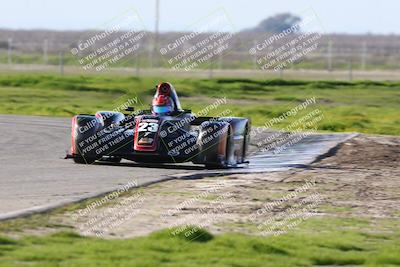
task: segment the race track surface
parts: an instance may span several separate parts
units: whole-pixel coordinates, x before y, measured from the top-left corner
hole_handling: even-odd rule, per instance
[[[354,136],[349,134],[314,135],[306,137],[300,142],[276,155],[271,152],[266,152],[252,156],[249,167],[227,170],[206,170],[202,167],[189,164],[173,165],[166,165],[138,164],[127,161],[115,165],[100,163],[89,165],[74,164],[72,160],[63,159],[70,145],[70,119],[30,116],[0,115],[0,138],[1,148],[0,160],[1,164],[0,173],[0,220],[42,211],[113,191],[129,183],[136,183],[140,186],[165,180],[184,177],[188,178],[206,175],[224,173],[277,171],[311,163],[319,156],[328,152],[340,143]]]

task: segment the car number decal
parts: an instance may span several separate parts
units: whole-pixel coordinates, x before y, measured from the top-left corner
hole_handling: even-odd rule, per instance
[[[157,132],[158,130],[158,123],[149,122],[151,123],[145,122],[140,122],[139,124],[138,131],[141,132]]]

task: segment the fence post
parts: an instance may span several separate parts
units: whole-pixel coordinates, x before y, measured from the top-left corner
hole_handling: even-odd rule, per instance
[[[60,52],[59,55],[59,67],[60,75],[63,76],[64,74],[64,52]]]
[[[43,49],[43,56],[44,64],[46,64],[47,66],[48,62],[48,40],[46,39],[44,40]]]
[[[136,55],[136,60],[135,64],[136,68],[136,77],[139,77],[140,73],[140,55],[138,52]]]
[[[8,41],[8,64],[11,65],[12,65],[12,38],[9,38]]]
[[[255,52],[253,56],[253,66],[254,70],[257,70],[258,69],[257,62],[257,51],[256,47],[257,43],[255,39],[253,42],[253,47],[254,45]]]
[[[218,55],[218,69],[222,69],[223,59],[222,50]]]
[[[348,77],[349,81],[352,81],[353,79],[353,69],[352,62],[352,58],[350,58],[349,61],[349,68]]]
[[[153,52],[156,50],[153,48],[153,44],[150,42],[152,42],[151,39],[148,47],[148,59],[149,63],[148,63],[150,68],[154,67],[153,66]]]
[[[214,62],[212,59],[209,65],[209,79],[213,78],[213,66]]]
[[[362,44],[361,62],[361,69],[364,70],[365,70],[367,57],[367,43],[364,41]]]
[[[328,43],[327,55],[328,65],[328,71],[332,71],[332,40],[330,39],[329,38]]]

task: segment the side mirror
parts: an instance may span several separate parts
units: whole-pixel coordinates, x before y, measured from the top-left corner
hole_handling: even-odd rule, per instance
[[[124,110],[128,112],[133,112],[134,111],[134,107],[128,107]]]

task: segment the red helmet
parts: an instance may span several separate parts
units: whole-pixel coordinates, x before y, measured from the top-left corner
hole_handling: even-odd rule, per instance
[[[160,83],[157,87],[157,90],[154,96],[152,103],[152,110],[154,114],[170,113],[174,111],[179,111],[181,110],[179,101],[176,93],[175,90],[171,84],[163,82],[164,83]]]
[[[152,106],[152,111],[157,114],[162,113],[169,113],[174,111],[174,104],[170,97],[166,95],[159,95],[153,99]]]

